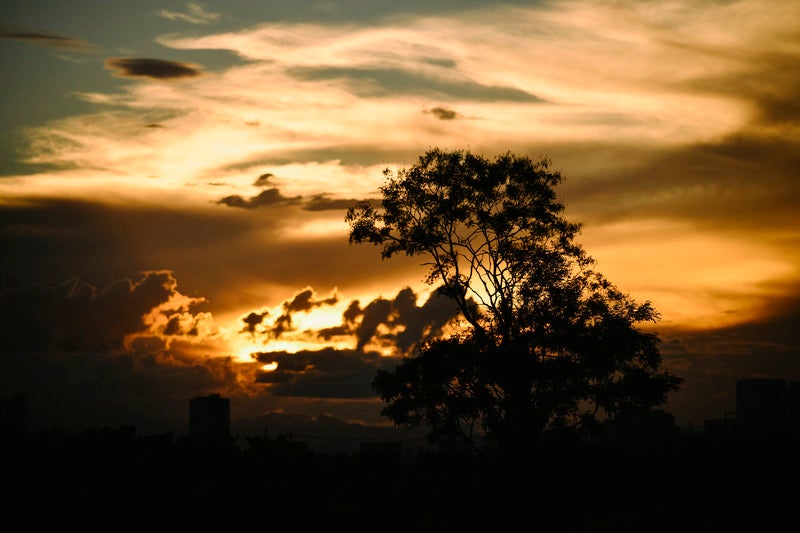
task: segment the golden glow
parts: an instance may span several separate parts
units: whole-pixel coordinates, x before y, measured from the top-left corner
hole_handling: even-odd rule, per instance
[[[340,216],[336,218],[320,219],[303,222],[293,227],[287,227],[281,237],[291,240],[300,240],[315,239],[340,235],[343,239],[347,237],[349,231],[349,227]]]
[[[263,352],[281,352],[294,353],[305,350],[312,351],[317,351],[326,348],[331,348],[341,350],[352,349],[355,345],[355,340],[350,338],[346,340],[330,341],[315,338],[303,339],[288,339],[283,339],[271,340],[266,343]]]
[[[261,370],[267,372],[271,372],[277,369],[278,367],[278,363],[274,361],[269,363],[268,363],[261,366]]]
[[[312,309],[307,312],[297,312],[292,315],[293,323],[297,331],[316,330],[340,325],[342,321],[342,314],[349,302],[340,299],[335,305],[324,305]]]
[[[237,362],[244,363],[251,363],[256,361],[256,357],[253,355],[264,351],[264,346],[255,343],[249,342],[248,343],[241,345],[234,349],[234,352]]]
[[[797,257],[781,254],[763,243],[737,239],[725,234],[703,231],[674,222],[653,220],[630,223],[619,223],[586,229],[582,237],[587,249],[598,262],[597,269],[623,290],[629,293],[638,301],[650,300],[662,316],[662,324],[693,327],[726,326],[750,320],[759,312],[758,303],[768,292],[771,283],[788,280],[795,274]]]

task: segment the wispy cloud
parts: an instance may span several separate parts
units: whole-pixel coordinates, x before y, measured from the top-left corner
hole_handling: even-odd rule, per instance
[[[164,9],[159,12],[159,16],[172,20],[176,20],[193,24],[209,24],[216,21],[220,18],[220,13],[215,13],[207,11],[200,4],[191,2],[187,4],[187,12],[182,12],[172,11]]]
[[[22,41],[44,46],[51,47],[73,52],[87,52],[92,51],[94,47],[86,41],[51,33],[39,32],[16,26],[0,26],[0,39],[5,39]]]

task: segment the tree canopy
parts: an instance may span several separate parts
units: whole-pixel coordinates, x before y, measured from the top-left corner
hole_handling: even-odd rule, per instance
[[[423,344],[418,355],[404,359],[393,371],[379,371],[372,384],[385,403],[383,414],[400,426],[428,425],[430,441],[463,438],[474,443],[477,430],[503,450],[526,449],[539,442],[544,431],[587,428],[603,417],[648,410],[665,403],[668,393],[678,389],[683,380],[662,370],[657,334],[641,331],[638,324],[658,321],[659,315],[649,302],[637,303],[597,272],[595,262],[575,240],[581,225],[568,221],[554,189],[563,179],[547,159],[536,160],[506,152],[491,159],[467,151],[432,149],[422,154],[414,166],[394,172],[386,169],[380,208],[363,201],[347,211],[351,243],[371,243],[380,247],[383,259],[399,253],[425,257],[426,281],[436,285],[457,304],[466,323],[457,335]]]

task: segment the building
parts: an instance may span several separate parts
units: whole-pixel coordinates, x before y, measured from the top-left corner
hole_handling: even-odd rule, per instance
[[[745,378],[736,381],[736,412],[726,413],[725,420],[706,420],[704,426],[706,437],[713,439],[725,439],[734,438],[748,440],[800,440],[800,382],[788,382],[784,379],[770,378]]]
[[[202,397],[196,397],[190,400],[190,436],[197,446],[205,448],[223,447],[230,444],[230,400],[215,393]]]
[[[791,399],[791,393],[797,394],[796,384],[789,385],[784,379],[760,378],[739,379],[736,383],[736,430],[738,435],[745,438],[774,438],[785,434],[792,429],[792,422],[797,416],[793,411]]]

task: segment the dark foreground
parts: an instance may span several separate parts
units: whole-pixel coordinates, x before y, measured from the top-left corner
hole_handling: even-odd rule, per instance
[[[58,527],[79,530],[227,531],[242,528],[254,531],[390,531],[589,532],[790,531],[798,529],[799,446],[782,443],[710,443],[699,441],[647,447],[593,447],[540,449],[526,458],[513,461],[444,453],[406,453],[401,456],[329,455],[288,447],[265,446],[250,450],[202,451],[165,442],[116,439],[50,440],[5,447],[3,455],[3,518],[6,531]]]

